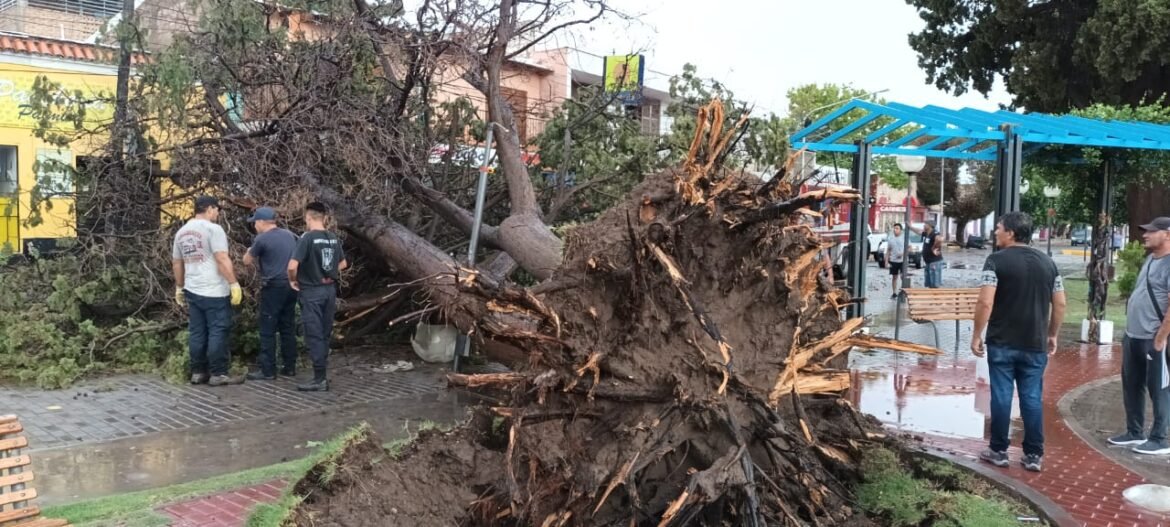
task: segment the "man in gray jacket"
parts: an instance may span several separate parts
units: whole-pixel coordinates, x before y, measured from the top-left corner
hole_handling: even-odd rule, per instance
[[[1157,455],[1170,455],[1167,433],[1170,422],[1170,376],[1167,371],[1166,354],[1167,339],[1170,334],[1170,319],[1166,316],[1170,303],[1170,217],[1159,217],[1142,227],[1145,247],[1151,251],[1141,270],[1135,287],[1128,300],[1126,332],[1123,342],[1122,384],[1126,421],[1126,433],[1109,438],[1109,442],[1115,445],[1135,445],[1132,450],[1138,454]],[[1153,423],[1147,437],[1144,430],[1145,402],[1147,391],[1153,406]]]

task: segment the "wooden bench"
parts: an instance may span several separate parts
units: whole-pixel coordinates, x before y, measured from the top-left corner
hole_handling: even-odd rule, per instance
[[[955,346],[957,352],[960,321],[967,320],[974,320],[976,304],[980,293],[980,288],[911,288],[902,290],[906,295],[908,306],[909,318],[918,323],[930,323],[934,331],[936,349],[940,344],[940,338],[936,322],[951,320],[955,321],[956,333],[956,342]]]
[[[16,416],[0,416],[0,527],[68,527],[69,523],[64,520],[54,520],[40,517],[40,509],[32,503],[37,496],[37,491],[30,485],[35,476],[31,469],[31,457],[27,454],[22,454],[20,450],[28,448],[28,439],[21,434],[23,428]]]

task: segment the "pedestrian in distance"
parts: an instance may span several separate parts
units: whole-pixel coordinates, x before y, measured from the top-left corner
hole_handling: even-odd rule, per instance
[[[1042,471],[1044,447],[1042,398],[1043,378],[1049,356],[1055,352],[1067,302],[1062,279],[1053,261],[1043,252],[1028,246],[1034,228],[1030,216],[1020,212],[1009,212],[997,221],[994,236],[999,250],[987,257],[982,273],[980,292],[977,303],[971,349],[976,357],[987,357],[991,392],[991,419],[989,448],[980,453],[980,459],[1000,467],[1007,467],[1013,392],[1018,392],[1020,413],[1024,424],[1023,455],[1021,463],[1027,471]]]
[[[893,235],[887,238],[886,261],[891,276],[892,290],[891,299],[896,299],[899,291],[899,278],[904,269],[905,241],[903,235],[903,228],[901,223],[895,223],[893,226]]]
[[[1167,440],[1168,425],[1170,421],[1170,373],[1168,369],[1166,353],[1167,340],[1170,335],[1170,317],[1166,316],[1170,306],[1170,217],[1158,217],[1148,224],[1141,226],[1145,248],[1150,251],[1139,273],[1138,279],[1127,305],[1126,330],[1123,340],[1122,375],[1123,403],[1126,416],[1126,432],[1108,439],[1111,444],[1132,446],[1133,452],[1150,455],[1170,455],[1170,444]],[[1152,404],[1153,422],[1147,436],[1144,429],[1145,403],[1147,394]]]
[[[288,230],[278,226],[276,211],[269,207],[259,207],[248,220],[253,223],[258,234],[244,257],[244,265],[257,268],[260,280],[259,321],[260,352],[258,360],[258,371],[247,374],[247,380],[274,380],[278,372],[276,361],[277,337],[278,333],[281,362],[280,374],[291,377],[296,375],[297,348],[295,318],[296,314],[297,294],[289,282],[288,267],[298,242],[297,236]]]
[[[220,208],[217,198],[210,196],[199,196],[194,203],[195,216],[176,232],[172,250],[172,268],[176,287],[175,300],[177,304],[187,306],[189,315],[188,338],[191,384],[230,385],[233,381],[229,376],[230,360],[230,334],[233,322],[233,306],[238,306],[242,300],[242,291],[237,281],[229,254],[228,240],[222,227],[217,224]]]
[[[327,364],[336,305],[337,288],[340,280],[340,272],[349,267],[341,242],[335,234],[327,230],[328,210],[324,204],[314,201],[305,207],[304,217],[306,228],[287,267],[288,280],[293,289],[298,291],[305,342],[313,367],[313,379],[309,382],[296,386],[299,391],[327,391],[329,386],[327,378]]]

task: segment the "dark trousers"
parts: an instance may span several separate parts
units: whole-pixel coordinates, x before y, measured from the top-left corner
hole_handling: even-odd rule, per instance
[[[227,375],[229,371],[230,355],[230,345],[229,341],[233,315],[230,297],[207,297],[194,294],[189,291],[184,291],[188,306],[189,316],[189,344],[190,366],[192,374]]]
[[[1043,376],[1048,360],[1047,354],[1041,351],[1028,351],[990,344],[987,346],[991,397],[991,428],[990,449],[999,452],[1006,451],[1010,443],[1010,427],[1013,392],[1018,391],[1020,412],[1024,425],[1023,450],[1025,454],[1044,455],[1042,395]]]
[[[313,366],[315,380],[324,380],[326,376],[327,362],[336,307],[336,290],[333,285],[328,286],[302,287],[299,297],[305,344]]]
[[[1161,389],[1161,381],[1166,362],[1165,351],[1154,351],[1153,339],[1133,339],[1127,336],[1123,340],[1123,359],[1122,370],[1123,396],[1126,419],[1127,432],[1144,437],[1145,398],[1148,391],[1153,407],[1154,422],[1147,438],[1152,441],[1165,441],[1167,437],[1167,428],[1170,421],[1170,389]]]
[[[295,318],[297,293],[286,283],[263,286],[260,295],[259,332],[260,340],[259,369],[266,376],[276,376],[276,364],[277,332],[280,336],[279,344],[283,371],[294,372],[297,360]]]

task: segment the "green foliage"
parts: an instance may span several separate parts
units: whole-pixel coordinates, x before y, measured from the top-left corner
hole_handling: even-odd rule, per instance
[[[139,297],[146,286],[145,279],[134,267],[113,266],[84,272],[75,258],[65,256],[54,259],[38,259],[34,264],[13,266],[0,270],[0,377],[33,383],[44,388],[66,387],[88,373],[99,371],[155,371],[161,364],[172,370],[185,354],[185,338],[173,331],[166,331],[171,325],[132,317],[106,321],[85,312],[98,307],[120,310],[130,307],[127,303]]]
[[[1147,253],[1142,243],[1136,242],[1130,242],[1121,250],[1117,252],[1118,272],[1117,285],[1122,298],[1128,299],[1135,289],[1139,273],[1144,263]]]
[[[865,453],[862,462],[863,483],[858,490],[858,504],[869,516],[883,518],[888,526],[903,527],[930,525],[941,527],[997,527],[1017,524],[1017,514],[1031,514],[1026,506],[1005,498],[1000,492],[989,488],[977,478],[953,464],[934,461],[921,461],[905,465],[892,450],[876,448]]]
[[[1097,103],[1133,105],[1160,98],[1170,88],[1165,51],[1170,32],[1170,1],[1137,2],[1130,0],[1072,0],[1061,2],[1028,2],[1013,0],[906,0],[926,23],[923,31],[910,35],[910,45],[917,53],[928,80],[940,88],[959,95],[971,88],[986,95],[993,88],[995,79],[1001,76],[1014,96],[1014,105],[1042,112],[1063,112]]]
[[[542,165],[556,168],[555,173],[538,178],[536,185],[550,217],[557,222],[586,220],[607,209],[628,193],[646,174],[662,168],[663,162],[657,153],[657,133],[647,134],[642,132],[640,116],[627,116],[620,105],[613,104],[607,95],[591,89],[582,89],[578,98],[566,100],[534,142],[540,149]],[[571,143],[565,146],[566,129]]]

